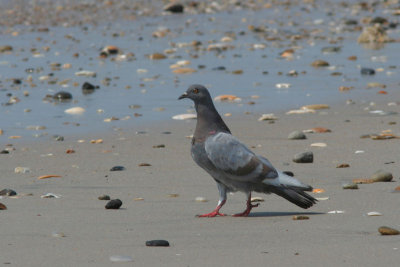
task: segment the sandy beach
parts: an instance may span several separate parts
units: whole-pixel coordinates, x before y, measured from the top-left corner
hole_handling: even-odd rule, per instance
[[[67,136],[63,142],[50,140],[31,143],[20,140],[9,140],[15,150],[1,156],[2,166],[2,187],[14,189],[18,194],[13,197],[4,197],[0,201],[9,208],[0,212],[3,226],[1,247],[2,263],[17,266],[111,266],[110,256],[116,255],[131,256],[133,261],[124,264],[138,266],[293,266],[396,266],[399,260],[400,236],[381,236],[377,230],[382,225],[399,229],[398,193],[392,193],[399,184],[399,139],[374,140],[360,136],[390,129],[395,136],[400,134],[398,115],[371,115],[370,110],[400,112],[400,105],[387,106],[400,95],[370,95],[369,99],[354,100],[355,104],[338,103],[314,114],[286,115],[284,111],[275,113],[278,118],[274,123],[257,121],[258,114],[235,116],[225,118],[233,133],[256,152],[267,157],[278,169],[291,171],[302,181],[325,191],[314,196],[324,198],[309,210],[303,210],[274,195],[260,195],[265,201],[246,218],[223,217],[198,219],[194,215],[210,211],[215,207],[218,195],[215,183],[204,171],[197,167],[190,157],[190,140],[186,137],[193,133],[195,121],[168,121],[161,124],[122,129],[113,133],[82,136]],[[367,178],[380,169],[393,173],[394,181],[359,185],[359,190],[343,190],[342,184],[356,178]],[[241,211],[245,206],[244,194],[237,193],[229,196],[223,211],[229,214]],[[332,131],[327,133],[307,133],[307,140],[288,140],[286,135],[295,130],[305,130],[315,127],[325,127]],[[106,201],[96,199],[102,194],[121,199],[124,205],[118,210],[105,210]],[[293,154],[313,150],[315,158],[313,164],[292,163]],[[145,240],[164,239],[170,241],[170,248],[145,247]],[[30,172],[23,174],[13,172],[17,166],[30,168]],[[310,220],[297,221],[292,219],[292,215],[308,215]],[[110,167],[123,165],[127,170],[110,172]],[[310,147],[310,143],[325,142],[327,147]],[[40,198],[47,193],[54,193],[61,198]],[[42,175],[61,175],[57,178],[37,179]],[[366,216],[371,211],[381,212],[382,216]],[[349,168],[335,168],[340,163],[350,164]],[[208,202],[196,202],[195,197],[205,197]],[[103,138],[103,143],[93,144],[89,141]],[[341,214],[326,214],[334,210],[345,212]],[[152,148],[163,143],[164,148]],[[138,166],[147,162],[152,166]],[[65,153],[70,148],[76,153]]]

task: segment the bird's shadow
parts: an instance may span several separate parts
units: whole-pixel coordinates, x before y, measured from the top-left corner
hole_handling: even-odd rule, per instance
[[[321,215],[326,213],[320,212],[253,212],[249,214],[248,217],[279,217],[286,216],[303,215]]]

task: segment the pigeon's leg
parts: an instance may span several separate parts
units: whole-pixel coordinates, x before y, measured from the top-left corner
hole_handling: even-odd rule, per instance
[[[245,211],[244,212],[232,215],[232,216],[237,217],[247,217],[252,209],[252,208],[260,206],[259,205],[259,203],[255,204],[252,204],[251,201],[251,192],[248,192],[247,195],[248,196],[247,201],[247,207]]]
[[[219,192],[219,196],[220,196],[218,204],[216,208],[210,213],[205,214],[201,215],[197,215],[196,217],[210,217],[223,216],[227,216],[224,214],[219,212],[219,211],[225,203],[227,198],[227,188],[223,185],[221,183],[217,182],[217,184]]]

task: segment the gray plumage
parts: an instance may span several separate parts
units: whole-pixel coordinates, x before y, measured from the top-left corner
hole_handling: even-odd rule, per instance
[[[188,98],[194,101],[195,107],[197,114],[197,122],[192,141],[191,154],[195,162],[212,176],[217,183],[220,197],[217,208],[211,213],[200,215],[200,217],[212,217],[223,214],[219,212],[220,208],[225,204],[228,192],[240,191],[247,194],[247,207],[245,211],[234,216],[247,216],[250,212],[252,208],[259,205],[253,205],[250,201],[252,191],[263,193],[274,193],[305,209],[310,207],[317,201],[311,196],[304,191],[311,191],[313,187],[303,184],[294,178],[276,170],[266,158],[255,154],[237,139],[233,136],[215,108],[211,97],[207,89],[201,85],[192,85],[187,90],[179,99]]]

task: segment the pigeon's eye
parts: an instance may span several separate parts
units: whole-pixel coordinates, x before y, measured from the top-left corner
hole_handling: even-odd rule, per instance
[[[194,90],[193,88],[193,93],[196,94],[200,93],[199,92],[199,89],[195,88]]]

